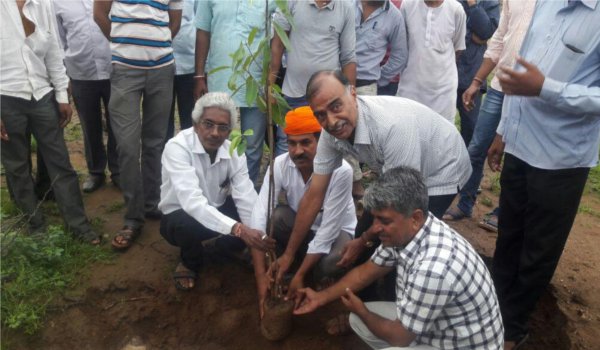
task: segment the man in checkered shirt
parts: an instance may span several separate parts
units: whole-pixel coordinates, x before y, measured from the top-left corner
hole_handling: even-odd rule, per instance
[[[427,191],[419,171],[406,167],[398,167],[385,172],[366,192],[364,202],[375,217],[374,229],[382,243],[370,260],[354,269],[333,286],[318,293],[309,288],[298,290],[296,314],[308,313],[340,297],[342,301],[351,312],[349,323],[353,330],[372,348],[381,349],[393,346],[414,349],[501,349],[503,345],[503,327],[496,295],[490,275],[482,260],[469,243],[455,231],[429,213]],[[354,293],[396,268],[397,272],[396,302],[362,302]]]

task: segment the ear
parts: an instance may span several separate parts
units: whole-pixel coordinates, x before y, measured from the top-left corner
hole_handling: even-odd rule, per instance
[[[411,228],[416,232],[418,232],[421,228],[422,227],[424,222],[425,222],[425,216],[424,212],[420,209],[415,209],[417,210],[414,210],[411,216]]]

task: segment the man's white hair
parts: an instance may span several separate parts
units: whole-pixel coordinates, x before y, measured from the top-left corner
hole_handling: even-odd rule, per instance
[[[202,116],[206,108],[215,107],[230,113],[230,125],[232,129],[237,128],[238,113],[237,108],[234,102],[228,94],[223,92],[209,92],[204,95],[199,99],[198,99],[192,112],[192,120],[194,124],[197,124]]]

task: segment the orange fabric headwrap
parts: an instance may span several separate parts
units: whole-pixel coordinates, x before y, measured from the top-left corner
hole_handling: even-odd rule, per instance
[[[317,132],[321,132],[321,127],[309,106],[303,106],[290,111],[286,115],[285,120],[286,122],[286,126],[283,131],[288,135],[297,135],[308,134]]]

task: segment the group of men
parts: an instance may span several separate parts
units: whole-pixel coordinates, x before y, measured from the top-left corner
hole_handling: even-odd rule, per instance
[[[596,0],[554,1],[503,0],[501,16],[496,0],[404,0],[398,9],[388,1],[289,0],[283,12],[272,1],[86,0],[67,2],[43,0],[2,1],[1,72],[2,161],[11,192],[35,233],[45,226],[34,192],[29,158],[31,133],[48,169],[57,203],[69,229],[84,241],[99,245],[101,237],[92,230],[85,214],[77,177],[71,166],[62,130],[70,120],[69,86],[82,124],[89,175],[82,190],[92,192],[104,184],[107,164],[114,184],[122,190],[126,208],[123,227],[111,242],[116,249],[128,249],[141,232],[145,218],[160,219],[160,235],[180,249],[181,262],[174,272],[175,285],[182,290],[193,289],[203,262],[203,242],[216,237],[215,246],[225,254],[240,254],[249,247],[254,265],[260,312],[273,281],[289,281],[287,297],[296,300],[296,314],[307,313],[339,297],[352,313],[336,325],[339,330],[349,326],[372,348],[404,347],[416,349],[463,348],[517,349],[528,339],[527,320],[555,270],[574,219],[590,167],[597,165],[600,134],[600,9]],[[271,33],[264,33],[265,9],[289,36],[290,48],[284,48],[284,38],[273,32],[268,79],[273,83],[281,77],[284,97],[292,109],[286,114],[286,125],[278,128],[275,158],[258,193],[256,189],[266,128],[266,118],[256,105],[248,105],[243,91],[229,96],[230,68],[207,74],[232,60],[229,55],[257,28],[254,45]],[[497,243],[491,274],[471,245],[440,219],[455,220],[471,216],[486,154],[492,171],[502,171]],[[364,302],[355,294],[387,275],[395,279],[394,301]],[[245,156],[231,151],[228,137],[240,120],[242,130],[253,129]],[[361,162],[380,177],[362,193]],[[364,196],[365,214],[357,222],[353,199]],[[176,99],[182,131],[172,138]],[[477,116],[488,76],[497,65],[497,71]],[[262,61],[248,65],[249,75],[262,76]],[[276,252],[274,271],[265,264],[265,252]],[[457,106],[461,116],[461,132],[452,124]],[[103,145],[102,103],[109,144]],[[391,89],[398,97],[372,95]],[[458,206],[449,207],[459,192]],[[285,205],[277,201],[285,193]],[[319,286],[319,292],[305,286]]]

